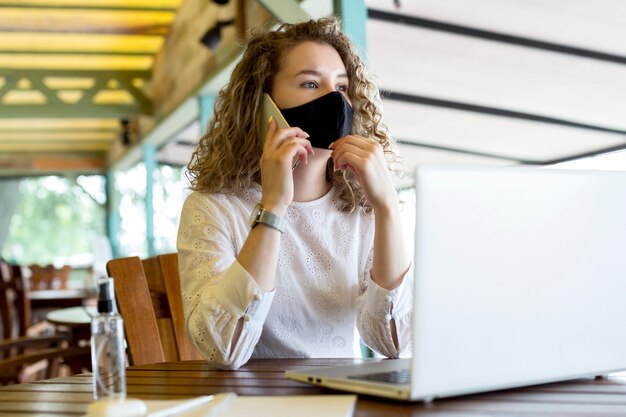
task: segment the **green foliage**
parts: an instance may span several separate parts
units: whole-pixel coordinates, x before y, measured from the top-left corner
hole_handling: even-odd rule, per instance
[[[62,177],[38,177],[23,179],[19,185],[20,201],[11,220],[8,236],[2,251],[2,257],[21,264],[45,264],[52,263],[56,257],[66,257],[79,254],[88,254],[92,253],[91,244],[94,235],[105,235],[105,207],[97,202],[91,195],[76,182]]]

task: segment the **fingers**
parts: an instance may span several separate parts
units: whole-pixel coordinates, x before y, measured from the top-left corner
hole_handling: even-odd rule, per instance
[[[307,139],[309,135],[301,129],[297,127],[293,127],[282,129],[278,128],[276,121],[273,117],[270,117],[267,135],[265,139],[263,154],[264,159],[269,160],[273,159],[281,164],[288,162],[293,165],[293,159],[297,157],[305,165],[308,161],[308,155],[315,154],[311,144]]]
[[[273,137],[277,129],[277,125],[275,120],[273,116],[271,116],[268,123],[268,130],[267,135],[265,139],[265,143],[267,143],[267,139]]]
[[[355,135],[349,135],[343,137],[332,143],[329,147],[331,149],[334,151],[340,150],[345,147],[348,146],[354,147],[366,152],[376,152],[380,149],[382,152],[382,147],[377,141],[370,139],[365,138],[361,136]]]
[[[373,153],[350,143],[345,143],[341,145],[343,146],[339,146],[331,153],[332,157],[335,162],[339,162],[343,159],[344,155],[351,154],[355,155],[362,158],[366,158]]]
[[[365,165],[369,163],[375,164],[379,161],[384,163],[384,157],[381,145],[372,140],[368,140],[362,137],[354,135],[350,135],[340,139],[331,145],[333,151],[331,155],[333,159],[335,170],[342,170],[346,169],[348,165],[358,170],[365,169]]]
[[[367,169],[367,159],[352,153],[347,153],[338,158],[333,157],[333,161],[334,171],[340,171],[348,170],[358,175]]]
[[[285,155],[290,161],[293,161],[293,158],[297,157],[301,163],[306,164],[308,163],[308,155],[314,154],[314,151],[311,145],[310,141],[304,138],[294,137],[290,137],[281,143],[277,150],[279,154]]]
[[[387,164],[383,148],[378,142],[354,135],[349,135],[338,140],[330,147],[333,149],[332,156],[335,171],[339,170],[352,172],[363,189],[364,195],[371,205],[377,210],[384,207],[395,198],[395,189]]]
[[[275,119],[272,116],[269,121],[267,137],[265,138],[264,149],[268,149],[277,148],[280,144],[286,140],[291,137],[306,138],[310,136],[301,129],[297,127],[292,127],[284,129],[278,129]]]

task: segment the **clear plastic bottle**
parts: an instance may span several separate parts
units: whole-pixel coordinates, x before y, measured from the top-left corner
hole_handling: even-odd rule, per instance
[[[92,319],[91,328],[91,348],[93,379],[93,394],[95,399],[107,398],[122,399],[126,398],[125,358],[123,320],[114,307],[114,290],[112,278],[103,278],[98,281],[98,315]]]

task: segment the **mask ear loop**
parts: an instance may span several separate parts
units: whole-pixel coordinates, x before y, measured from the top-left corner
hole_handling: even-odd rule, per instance
[[[293,163],[292,167],[292,171],[295,170],[295,169],[299,164],[300,161],[299,158]]]

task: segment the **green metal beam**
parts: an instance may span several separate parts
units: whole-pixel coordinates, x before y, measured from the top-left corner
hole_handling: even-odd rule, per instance
[[[150,144],[142,144],[143,153],[143,157],[146,173],[145,213],[146,217],[146,239],[147,243],[148,257],[152,257],[156,255],[156,252],[154,242],[154,203],[153,199],[154,181],[154,173],[157,169],[156,162],[157,150],[155,146]]]
[[[54,106],[63,105],[64,103],[62,102],[57,94],[57,92],[47,87],[43,81],[43,77],[34,77],[29,79],[33,89],[41,92],[46,98],[46,106]]]
[[[296,23],[309,20],[312,17],[301,7],[297,1],[291,0],[259,0],[259,3],[280,22],[289,23]]]
[[[106,195],[107,201],[106,210],[107,232],[111,246],[113,258],[118,258],[121,256],[119,242],[119,228],[120,224],[119,203],[120,201],[117,190],[115,186],[115,171],[109,170],[106,174]]]
[[[38,91],[46,97],[46,104],[22,104],[16,105],[0,104],[0,118],[29,118],[52,117],[62,118],[85,117],[110,117],[115,118],[152,113],[152,104],[144,92],[133,85],[133,79],[148,79],[150,71],[121,71],[117,72],[99,71],[21,70],[0,70],[0,77],[4,77],[4,84],[0,89],[0,100],[12,90],[16,89],[17,80],[25,79],[30,82],[34,91]],[[80,89],[84,95],[75,103],[66,103],[59,99],[58,92],[64,90],[48,88],[44,80],[52,77],[86,79],[93,79],[94,83],[90,88]],[[118,86],[128,92],[136,102],[130,105],[124,104],[94,104],[91,99],[99,93],[108,90],[107,83],[112,80],[117,82]]]
[[[366,60],[367,48],[366,26],[367,20],[367,6],[364,0],[333,0],[334,4],[334,14],[341,18],[344,32],[347,34],[358,49],[363,60]]]
[[[213,108],[215,101],[215,96],[209,95],[211,96],[199,96],[199,112],[200,132],[202,136],[205,132],[210,120],[213,116]]]
[[[0,89],[0,100],[9,91],[15,88],[18,81],[16,77],[5,77],[4,83]],[[0,76],[2,75],[0,72]]]
[[[145,93],[135,86],[130,79],[119,79],[118,82],[120,87],[124,88],[127,92],[131,94],[138,104],[139,108],[143,109],[148,112],[143,114],[148,114],[152,113],[152,102],[145,94]]]

